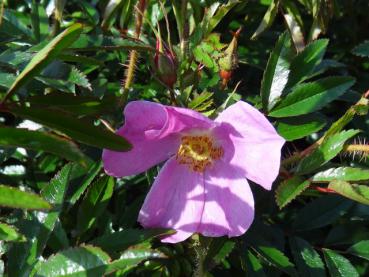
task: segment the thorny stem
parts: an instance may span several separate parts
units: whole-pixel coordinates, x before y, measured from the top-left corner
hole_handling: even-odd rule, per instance
[[[332,125],[320,139],[301,152],[297,152],[282,161],[282,167],[284,168],[289,166],[295,163],[301,159],[307,156],[320,145],[321,145],[325,138],[329,137],[334,134],[340,131],[352,120],[355,115],[360,115],[360,107],[367,106],[368,104],[368,99],[365,97],[369,96],[367,91],[359,101],[348,109],[344,115],[335,122]]]
[[[187,53],[188,43],[189,27],[187,17],[187,6],[188,0],[182,0],[181,7],[181,11],[182,15],[181,16],[182,20],[182,24],[183,28],[182,30],[180,46],[182,59],[183,60]]]
[[[350,144],[345,146],[343,151],[347,153],[360,153],[369,155],[369,145],[363,144]]]
[[[121,101],[121,105],[124,106],[128,99],[129,90],[132,84],[134,75],[134,71],[137,59],[138,59],[138,53],[136,50],[132,50],[130,53],[129,61],[128,66],[125,72],[125,78],[123,92]],[[139,39],[141,33],[144,13],[146,5],[146,0],[139,0],[137,6],[136,16],[135,31],[135,39]]]

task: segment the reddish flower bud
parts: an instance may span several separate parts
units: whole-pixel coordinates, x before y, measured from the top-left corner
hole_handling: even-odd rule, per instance
[[[157,76],[159,80],[172,89],[177,79],[177,61],[175,56],[173,52],[169,48],[164,45],[164,49],[162,46],[160,40],[157,40],[156,47],[156,51],[154,59],[154,69]]]

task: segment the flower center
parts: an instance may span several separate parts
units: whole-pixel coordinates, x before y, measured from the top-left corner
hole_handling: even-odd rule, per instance
[[[214,161],[220,159],[223,155],[223,147],[215,147],[211,138],[205,135],[199,136],[183,136],[181,139],[181,144],[178,150],[176,157],[179,163],[188,165],[193,171],[198,172],[204,172],[206,167],[212,165]]]

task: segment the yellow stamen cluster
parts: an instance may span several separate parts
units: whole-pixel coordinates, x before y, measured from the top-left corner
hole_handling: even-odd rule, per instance
[[[200,136],[183,136],[181,139],[181,144],[178,150],[176,157],[179,163],[188,165],[193,171],[198,172],[204,172],[206,167],[212,165],[214,161],[220,159],[223,155],[223,147],[215,147],[211,138],[205,135]]]

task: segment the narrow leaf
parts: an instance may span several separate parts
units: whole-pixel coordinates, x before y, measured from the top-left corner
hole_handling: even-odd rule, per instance
[[[261,85],[261,94],[263,107],[264,111],[267,111],[274,107],[281,95],[288,80],[290,61],[292,57],[292,52],[290,46],[290,37],[286,31],[279,38],[276,44],[274,49],[270,55],[263,77]]]
[[[293,60],[291,64],[291,72],[289,76],[287,85],[286,86],[286,91],[305,79],[309,77],[309,75],[313,72],[315,67],[320,63],[325,53],[328,43],[328,39],[321,39],[313,42],[306,46],[303,51],[298,54]]]
[[[273,0],[270,4],[261,22],[256,30],[252,36],[251,39],[255,39],[268,28],[271,26],[275,18],[278,11],[279,4],[279,0]]]
[[[51,205],[41,197],[35,194],[28,192],[22,191],[16,188],[11,187],[2,185],[0,185],[0,206],[15,208],[26,209],[37,209],[41,210],[50,209]]]
[[[369,171],[368,169],[349,167],[339,167],[337,168],[331,168],[324,171],[318,173],[313,176],[312,181],[315,182],[330,182],[335,180],[344,181],[358,181],[369,180]]]
[[[270,116],[277,117],[288,117],[306,114],[319,110],[345,93],[356,81],[350,77],[329,77],[308,83],[305,83],[295,87],[293,91],[271,111]]]
[[[90,145],[100,148],[106,148],[118,151],[126,151],[130,150],[130,145],[124,138],[113,133],[107,130],[105,130],[90,123],[69,115],[61,113],[60,111],[49,109],[33,108],[14,106],[10,107],[11,112],[21,117],[26,118],[38,123],[57,130],[64,133],[72,138],[84,143]]]
[[[78,23],[73,25],[57,36],[40,51],[35,55],[26,67],[20,74],[9,89],[7,93],[9,95],[11,94],[28,81],[42,70],[51,60],[55,59],[59,53],[73,43],[79,36],[82,31],[82,25]]]
[[[87,193],[79,207],[78,214],[77,230],[81,233],[85,232],[88,229],[96,222],[97,218],[101,215],[108,203],[113,193],[115,183],[113,178],[109,176],[103,176],[94,183],[92,185]]]
[[[285,13],[284,16],[288,29],[297,52],[299,53],[299,52],[303,51],[303,50],[305,46],[305,42],[302,29],[298,22],[295,19],[294,14]]]
[[[64,158],[71,161],[75,161],[81,164],[85,164],[86,157],[78,148],[74,143],[63,138],[53,135],[42,132],[36,131],[32,131],[23,129],[19,129],[7,127],[0,127],[0,146],[5,147],[23,147],[27,149],[38,151],[43,151],[51,153]]]

